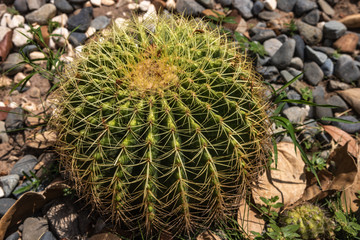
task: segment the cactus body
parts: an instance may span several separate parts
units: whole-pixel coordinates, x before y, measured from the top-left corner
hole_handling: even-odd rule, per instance
[[[268,137],[268,122],[260,84],[250,62],[237,52],[236,48],[217,32],[204,29],[204,23],[179,18],[161,19],[154,23],[155,29],[151,31],[142,23],[131,23],[125,28],[115,28],[105,31],[101,37],[85,46],[81,55],[68,69],[62,80],[59,90],[60,106],[58,114],[52,120],[60,133],[58,150],[63,164],[75,183],[80,195],[87,199],[101,212],[112,217],[115,222],[134,228],[140,227],[149,231],[189,232],[208,227],[214,222],[222,220],[227,213],[238,206],[239,197],[243,196],[245,187],[254,179],[265,161],[263,143]]]
[[[302,239],[317,239],[323,237],[332,238],[334,234],[334,228],[335,226],[333,221],[325,215],[325,212],[319,207],[315,205],[309,204],[305,204],[296,207],[290,210],[285,212],[285,214],[281,217],[280,221],[284,225],[295,225],[295,224],[299,225],[298,233],[299,233]]]

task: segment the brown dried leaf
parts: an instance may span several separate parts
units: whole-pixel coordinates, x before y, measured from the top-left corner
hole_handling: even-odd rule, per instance
[[[51,131],[44,131],[46,132],[38,133],[37,133],[29,138],[26,142],[27,146],[28,146],[32,148],[43,149],[49,147],[54,146],[55,143],[57,139],[57,136],[55,132]]]
[[[206,231],[197,236],[196,240],[221,240],[221,238],[217,235],[211,231],[207,230],[209,231]]]
[[[310,201],[316,199],[321,199],[325,197],[330,193],[322,191],[324,190],[328,190],[330,185],[331,185],[333,178],[333,177],[332,173],[327,170],[322,170],[317,173],[322,188],[320,189],[316,178],[313,174],[308,172],[307,175],[307,187],[304,192],[303,196],[299,200],[299,202]]]
[[[360,186],[360,176],[359,171],[360,173],[359,165],[358,168],[358,173],[355,178],[354,183],[348,188],[344,191],[342,193],[341,198],[343,209],[350,210],[354,212],[357,212],[360,206],[360,200],[358,196],[359,196]]]
[[[321,127],[325,128],[324,129],[336,142],[342,146],[343,146],[348,142],[349,142],[348,147],[347,149],[349,153],[351,153],[354,157],[358,157],[359,153],[359,146],[355,139],[350,135],[344,131],[334,126],[326,125],[325,125]]]
[[[285,206],[295,203],[301,197],[306,187],[306,177],[304,171],[305,164],[302,159],[299,151],[295,151],[294,144],[282,142],[277,145],[278,151],[278,162],[276,170],[270,170],[264,173],[259,179],[256,187],[252,188],[252,194],[256,204],[263,204],[260,197],[270,198],[278,195],[280,200]],[[271,167],[275,169],[275,163],[272,163]]]
[[[247,234],[250,238],[253,238],[253,234],[250,232],[255,232],[262,233],[263,230],[265,225],[265,222],[257,212],[251,207],[247,204],[245,200],[243,200],[239,208],[237,217],[237,221],[240,227],[240,230]]]
[[[360,97],[359,99],[360,93],[360,88],[351,88],[349,89],[338,91],[337,92],[346,102],[350,104],[355,111],[359,114],[360,114]]]

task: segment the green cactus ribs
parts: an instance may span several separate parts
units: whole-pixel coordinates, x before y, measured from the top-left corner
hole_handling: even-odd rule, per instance
[[[83,52],[67,69],[58,91],[60,105],[58,113],[51,119],[59,134],[59,144],[57,148],[63,165],[74,182],[79,193],[100,212],[112,218],[115,223],[134,229],[141,228],[151,235],[161,231],[190,234],[224,220],[226,216],[238,207],[239,201],[251,181],[255,180],[265,162],[264,143],[267,143],[269,122],[265,112],[267,105],[263,99],[263,88],[249,61],[238,52],[236,47],[217,31],[207,29],[202,21],[188,20],[182,17],[160,18],[156,21],[149,23],[132,22],[125,28],[114,27],[104,32],[99,38],[84,46]],[[149,28],[150,23],[155,27]]]

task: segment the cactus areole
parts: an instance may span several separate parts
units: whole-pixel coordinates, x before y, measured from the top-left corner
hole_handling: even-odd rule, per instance
[[[110,217],[117,224],[133,229],[140,228],[150,234],[161,231],[189,234],[207,228],[216,222],[223,221],[228,214],[237,209],[240,198],[244,196],[246,188],[256,178],[265,161],[264,143],[268,140],[269,122],[265,112],[267,105],[263,99],[263,88],[250,62],[238,50],[236,46],[215,30],[209,30],[204,22],[186,19],[182,17],[161,17],[154,22],[130,23],[124,28],[114,27],[105,31],[96,39],[84,46],[80,56],[71,63],[62,78],[58,93],[60,105],[52,120],[59,133],[59,143],[57,147],[62,163],[78,190],[79,194],[92,204],[101,213]]]

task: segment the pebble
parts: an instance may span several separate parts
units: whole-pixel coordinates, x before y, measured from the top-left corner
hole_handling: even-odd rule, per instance
[[[281,72],[280,70],[280,74],[285,80],[287,82],[291,81],[294,77],[290,72],[286,70],[282,70]]]
[[[96,29],[95,28],[90,26],[85,33],[86,37],[88,38],[95,34],[96,33]]]
[[[41,217],[36,218],[34,217],[30,217],[26,218],[23,224],[22,239],[25,240],[30,240],[39,239],[44,233],[48,231],[48,223],[46,219]]]
[[[6,238],[5,240],[19,240],[20,238],[20,236],[18,232],[15,232],[13,233]]]
[[[27,13],[29,9],[28,8],[26,0],[15,0],[14,2],[14,6],[17,11],[19,11],[19,13],[23,14]]]
[[[263,44],[265,50],[270,57],[271,57],[279,50],[282,45],[282,42],[275,38],[271,38],[271,39],[266,40]]]
[[[318,3],[320,7],[323,11],[325,13],[331,17],[335,14],[335,12],[333,8],[326,2],[328,1],[322,0],[318,0]]]
[[[177,0],[176,3],[176,8],[177,12],[182,13],[183,13],[187,16],[197,16],[201,15],[202,11],[206,10],[205,9],[203,6],[195,1],[191,0]]]
[[[149,1],[142,1],[141,3],[140,1],[139,8],[141,11],[146,12],[151,4],[151,2]]]
[[[360,26],[360,14],[351,14],[353,15],[349,15],[345,17],[340,20],[346,27],[351,28],[359,28]]]
[[[359,36],[355,33],[348,33],[337,39],[333,44],[334,48],[338,49],[339,51],[349,53],[353,53],[356,49],[357,45],[359,41]]]
[[[314,26],[316,26],[320,19],[320,11],[317,9],[315,9],[311,11],[305,15],[302,19],[304,22]]]
[[[263,20],[268,21],[281,18],[281,15],[278,13],[274,11],[262,11],[262,12],[258,14],[258,18],[262,19]]]
[[[26,45],[28,40],[31,39],[33,39],[33,35],[29,32],[28,31],[27,29],[23,28],[15,28],[13,32],[12,40],[13,44],[17,47],[21,47]]]
[[[48,231],[44,233],[39,240],[57,240],[56,237],[51,233],[53,232]]]
[[[334,69],[334,65],[331,59],[328,58],[321,67],[322,71],[323,71],[324,75],[328,77],[333,75]]]
[[[104,16],[99,16],[97,17],[91,21],[91,25],[90,26],[95,28],[96,30],[100,30],[105,28],[109,25],[110,21],[110,19],[108,17]]]
[[[333,117],[333,113],[331,108],[325,107],[315,106],[315,113],[317,118],[320,119],[324,117]],[[314,102],[319,105],[327,105],[328,103],[324,98],[323,96],[319,96],[319,95],[314,97]],[[330,122],[331,121],[327,121],[319,120],[324,124],[329,124]]]
[[[347,30],[346,26],[342,23],[338,21],[328,21],[330,22],[326,22],[323,28],[323,33],[325,38],[332,39],[337,39],[343,35],[346,31]]]
[[[24,25],[25,21],[25,18],[21,15],[14,15],[11,19],[10,23],[8,25],[9,28],[13,29],[18,27],[22,25]]]
[[[330,47],[320,46],[315,46],[311,48],[315,49],[314,50],[323,52],[324,53],[329,57],[332,57],[334,54],[336,50]]]
[[[296,24],[301,36],[302,36],[305,42],[306,43],[310,45],[315,45],[321,42],[323,35],[322,30],[314,26],[308,24],[301,21],[297,21]]]
[[[305,58],[305,43],[301,37],[300,35],[294,35],[293,38],[294,39],[296,43],[295,50],[295,56],[297,56],[301,59],[304,60]]]
[[[289,38],[284,34],[281,34],[277,36],[276,39],[280,41],[281,43],[285,43]]]
[[[337,112],[343,112],[349,109],[349,108],[346,103],[341,97],[337,95],[334,95],[328,99],[328,104],[330,105],[337,106],[337,108],[332,108],[332,110],[334,113]]]
[[[322,80],[324,76],[323,72],[319,66],[314,62],[306,62],[304,65],[304,75],[307,80],[310,84],[314,86],[318,85],[321,80]]]
[[[35,156],[31,155],[26,155],[20,159],[13,167],[10,172],[10,174],[16,174],[22,177],[24,176],[23,172],[24,172],[28,175],[30,175],[30,171],[34,171],[33,169],[36,165],[38,163],[38,159]]]
[[[299,74],[303,73],[301,72],[303,71],[300,71],[294,68],[288,67],[287,70],[291,75],[295,77],[299,75],[299,78],[298,78],[299,80],[303,79],[303,75],[302,75]]]
[[[287,98],[293,100],[301,100],[301,95],[294,90],[290,90],[285,94],[287,94]],[[298,105],[300,104],[294,103],[288,103],[291,105]]]
[[[340,81],[330,80],[329,83],[329,89],[334,91],[335,90],[343,90],[350,89],[351,87],[351,86],[345,83]]]
[[[91,23],[92,17],[92,13],[93,11],[91,7],[89,7],[81,9],[80,13],[77,14],[70,17],[69,18],[67,23],[68,27],[69,30],[72,31],[75,29],[77,29],[74,31],[81,32],[86,32]]]
[[[298,0],[277,0],[277,5],[278,9],[279,9],[286,12],[291,12],[293,9],[295,5]]]
[[[304,64],[301,58],[297,57],[296,57],[292,58],[292,59],[290,63],[290,67],[292,67],[298,70],[302,70],[304,66]]]
[[[242,17],[244,17],[246,19],[252,18],[253,16],[252,12],[253,4],[252,0],[233,0],[233,7],[238,10]]]
[[[262,1],[258,0],[254,3],[252,10],[253,15],[257,16],[262,10],[263,12],[264,7],[264,3]]]
[[[29,23],[37,23],[41,25],[46,25],[50,19],[54,17],[56,14],[56,9],[55,5],[51,4],[46,4],[44,5],[38,9],[26,15],[25,18]]]
[[[60,24],[61,27],[63,27],[67,24],[68,18],[67,14],[64,13],[64,14],[59,15],[52,18],[51,20],[52,22],[56,22]]]
[[[19,64],[23,61],[22,55],[18,53],[10,53],[7,58],[2,64],[2,70],[8,75],[13,75],[23,70],[24,69],[24,65],[23,64]]]
[[[272,56],[271,60],[272,64],[278,68],[279,69],[285,69],[288,65],[289,67],[292,58],[294,54],[296,42],[292,39],[289,39],[288,41],[284,43],[276,53]]]
[[[306,59],[311,61],[315,61],[318,65],[321,65],[325,63],[326,59],[328,59],[327,55],[325,53],[318,51],[313,50],[311,47],[307,46],[305,48]]]
[[[335,69],[334,73],[338,78],[346,83],[350,83],[354,81],[356,81],[360,79],[360,72],[352,58],[348,55],[341,55],[335,65]]]
[[[6,132],[5,123],[4,121],[0,121],[0,138],[1,142],[0,143],[6,143],[8,142],[9,138]]]
[[[221,4],[223,7],[227,7],[231,6],[232,2],[232,0],[217,0],[217,2]]]
[[[270,29],[260,29],[262,30],[258,31],[255,35],[251,37],[251,41],[257,41],[262,43],[263,42],[268,39],[276,37],[276,35],[274,31]]]
[[[70,3],[66,0],[56,0],[55,3],[56,8],[60,11],[64,13],[71,13],[75,10],[74,9]]]
[[[360,131],[360,123],[351,123],[335,122],[336,121],[332,122],[333,125],[348,133],[352,134],[356,133]],[[356,122],[360,121],[353,116],[342,116],[337,118],[341,119],[354,122]]]
[[[27,5],[30,11],[39,9],[42,6],[46,3],[46,0],[27,0]]]
[[[5,198],[9,197],[14,189],[17,185],[19,181],[19,176],[16,174],[11,174],[4,176],[0,177],[0,198],[5,197]]]
[[[308,112],[309,111],[305,108],[302,108],[297,106],[293,106],[284,110],[283,113],[290,122],[294,124],[302,124],[307,116]]]
[[[0,41],[2,41],[6,34],[11,31],[11,29],[7,27],[1,26],[0,27]]]
[[[15,199],[11,198],[0,198],[0,218],[5,215],[5,214],[8,210],[16,201]]]
[[[45,58],[45,54],[42,52],[38,51],[34,51],[29,54],[29,58],[32,60],[39,59],[43,59]]]
[[[90,0],[90,1],[93,6],[100,7],[101,5],[101,0]]]
[[[274,66],[265,66],[267,67],[262,67],[259,69],[257,69],[258,71],[264,78],[266,80],[269,82],[275,82],[279,76],[280,75],[278,69]]]
[[[115,4],[115,1],[113,0],[102,0],[101,3],[103,5],[107,6],[111,6]]]
[[[87,38],[85,34],[84,33],[72,32],[69,37],[69,42],[75,47],[79,46],[83,44]]]
[[[66,40],[69,36],[69,32],[68,29],[64,28],[65,27],[61,27],[56,29],[52,32],[52,38],[53,40],[58,46],[63,47],[66,45]],[[59,36],[60,34],[62,36]],[[56,36],[57,34],[58,36]]]
[[[317,3],[309,0],[298,0],[295,5],[294,10],[294,11],[297,16],[302,16],[304,13],[308,12],[313,9],[317,8]]]
[[[271,11],[274,11],[276,9],[277,5],[277,1],[275,0],[265,0],[264,4],[265,8],[266,8]]]

